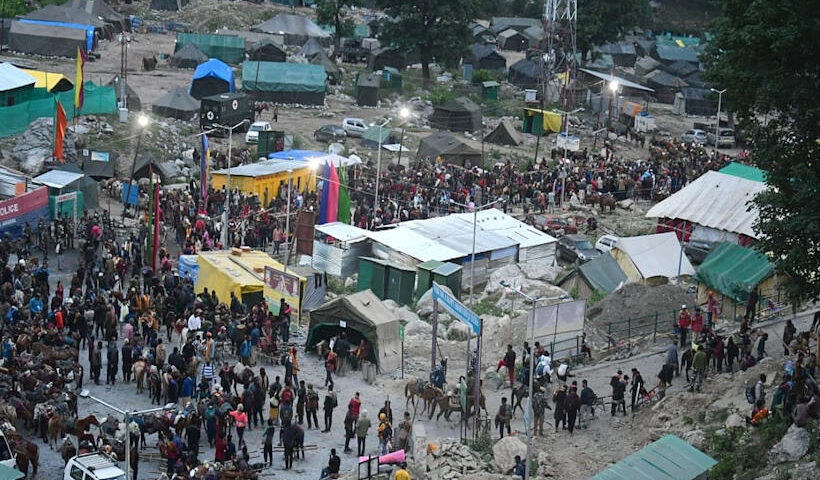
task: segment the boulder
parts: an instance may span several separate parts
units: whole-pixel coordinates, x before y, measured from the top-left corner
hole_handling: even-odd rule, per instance
[[[736,427],[745,427],[746,425],[745,419],[737,413],[731,413],[727,418],[725,422],[725,427],[729,428]]]
[[[705,438],[705,433],[701,430],[694,430],[686,432],[682,435],[683,440],[684,440],[696,448],[701,449],[703,445]]]
[[[25,132],[18,137],[17,142],[12,150],[12,159],[18,164],[21,171],[31,174],[36,174],[42,172],[47,162],[51,162],[53,155],[53,147],[52,142],[54,131],[52,118],[42,117],[33,121]],[[78,159],[77,146],[78,136],[71,129],[67,129],[63,145],[64,158],[67,163],[75,163]]]
[[[518,287],[524,283],[526,277],[519,267],[518,265],[513,264],[509,265],[506,265],[492,272],[486,285],[484,290],[485,294],[492,294],[503,290],[504,288],[501,284],[502,281]]]
[[[516,436],[506,436],[494,444],[493,449],[493,460],[494,464],[499,470],[503,472],[507,470],[512,466],[515,456],[518,455],[524,458],[526,454],[526,444]]]
[[[384,306],[393,311],[397,310],[399,307],[398,303],[391,299],[386,299],[382,301],[384,305]]]
[[[553,265],[552,261],[539,259],[526,262],[519,265],[521,271],[527,279],[544,281],[549,282],[553,282],[557,277],[561,271],[560,267]]]
[[[462,341],[466,341],[469,337],[471,332],[467,325],[460,321],[453,321],[447,329],[446,334],[446,338],[449,340]]]
[[[787,432],[783,437],[780,442],[773,447],[770,452],[770,457],[773,463],[777,464],[781,463],[798,461],[807,454],[810,446],[811,436],[807,430],[792,424]]]
[[[416,306],[416,310],[419,316],[425,318],[429,317],[433,313],[433,309],[432,288],[426,291],[418,300]],[[452,295],[452,291],[446,286],[441,286],[442,289]],[[443,308],[439,308],[439,313],[443,312]]]

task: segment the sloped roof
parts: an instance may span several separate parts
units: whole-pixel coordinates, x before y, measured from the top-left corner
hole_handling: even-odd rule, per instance
[[[0,66],[0,91],[6,91],[30,85],[35,85],[37,79],[9,63],[2,63]]]
[[[683,87],[687,86],[686,82],[679,78],[660,69],[658,69],[649,73],[645,76],[645,80],[648,84],[650,82],[665,87]]]
[[[745,302],[748,298],[749,293],[774,273],[774,268],[765,255],[755,250],[749,249],[730,242],[723,242],[708,254],[697,270],[697,278],[713,289],[731,298],[737,302]]]
[[[43,20],[59,22],[63,22],[86,25],[92,25],[96,27],[101,27],[105,25],[105,21],[92,14],[80,9],[70,7],[54,5],[47,5],[39,10],[28,13],[22,18],[36,20]]]
[[[645,479],[660,480],[695,480],[719,462],[674,435],[667,435],[625,458],[594,476],[589,480],[641,480]]]
[[[759,193],[768,187],[763,183],[714,171],[708,171],[674,194],[651,208],[646,214],[646,218],[661,218],[680,219],[712,228],[745,235],[754,238],[758,238],[752,227],[758,216],[758,210],[754,208],[748,210],[748,203]]]
[[[538,65],[534,62],[530,60],[526,59],[522,59],[509,67],[509,70],[514,72],[519,75],[524,75],[532,78],[536,78],[539,76],[540,72]]]
[[[243,63],[242,70],[243,89],[250,91],[283,92],[309,92],[318,93],[325,92],[326,88],[327,75],[322,65],[292,63],[282,62],[265,62],[247,61]]]
[[[621,237],[614,248],[621,251],[629,257],[643,278],[661,277],[672,278],[678,276],[678,266],[680,261],[680,275],[694,275],[695,271],[686,256],[682,254],[682,248],[674,231],[664,233],[630,237]]]
[[[208,77],[214,77],[223,80],[229,84],[229,91],[231,92],[235,91],[234,73],[230,66],[218,59],[211,59],[206,62],[198,65],[194,73],[192,80]]]
[[[251,27],[253,31],[285,35],[285,34],[325,38],[330,37],[330,33],[322,29],[308,17],[302,15],[286,14],[280,14],[258,25]]]
[[[44,173],[32,179],[33,182],[48,186],[49,187],[60,189],[65,187],[84,177],[84,173],[80,173],[54,169]]]
[[[653,89],[630,81],[624,78],[613,75],[584,68],[577,69],[581,71],[588,74],[605,81],[605,82],[609,82],[616,80],[621,86],[634,89],[652,92],[654,92]]]
[[[540,40],[543,36],[543,30],[540,25],[538,26],[532,26],[524,29],[522,33],[529,38],[531,42],[536,42]]]
[[[671,45],[659,45],[656,46],[658,58],[668,61],[683,61],[695,63],[699,62],[697,51],[693,48],[687,47],[682,47]]]
[[[478,211],[475,215],[477,218],[477,230],[484,232],[493,232],[501,235],[519,244],[520,248],[524,249],[545,244],[557,242],[556,238],[510,216],[495,208],[491,208]],[[454,215],[467,223],[471,229],[473,225],[474,213],[463,213]]]
[[[333,222],[314,226],[316,230],[343,242],[359,241],[366,238],[366,230],[340,222]]]
[[[184,112],[188,112],[193,113],[199,111],[201,102],[189,95],[188,90],[182,87],[177,87],[167,92],[153,103],[152,109],[155,113],[164,114],[169,111]]]
[[[479,151],[475,149],[465,142],[451,134],[444,132],[435,132],[421,140],[418,150],[417,158],[423,158],[428,155],[432,158],[442,155],[480,155]]]
[[[499,123],[497,127],[484,138],[485,141],[491,143],[505,145],[519,145],[522,141],[521,135],[517,132],[512,124],[506,118]]]
[[[267,160],[259,162],[242,165],[230,169],[230,175],[234,176],[259,177],[285,172],[289,170],[295,171],[309,168],[308,164],[302,161],[296,160]],[[222,169],[211,172],[214,174],[227,175],[229,169]]]
[[[634,44],[630,42],[617,42],[613,43],[610,43],[594,47],[594,50],[603,53],[613,55],[636,55],[636,52]]]
[[[679,77],[685,77],[689,75],[698,71],[698,67],[691,62],[683,61],[677,61],[670,64],[665,67],[666,71],[667,71]]]
[[[435,108],[441,110],[455,112],[480,112],[480,107],[467,97],[457,97]]]
[[[490,23],[490,28],[501,26],[512,27],[524,27],[541,26],[541,20],[536,18],[516,17],[492,17]]]
[[[194,69],[198,65],[207,61],[209,59],[195,43],[186,43],[171,56],[170,62],[172,66],[176,66],[182,64],[194,65]]]
[[[516,36],[520,36],[528,39],[528,37],[522,33],[512,28],[507,29],[502,31],[497,34],[497,37],[505,41]]]
[[[325,53],[324,49],[317,39],[314,37],[310,37],[304,44],[299,51],[298,54],[306,58],[310,58],[320,53]]]
[[[35,88],[47,88],[48,91],[52,92],[61,92],[71,90],[73,86],[72,82],[62,74],[51,72],[39,71],[37,70],[21,69],[26,73],[36,79]]]
[[[503,58],[492,46],[476,43],[471,46],[472,54],[472,58],[475,60],[479,60],[489,56],[494,55]]]
[[[742,178],[759,182],[765,182],[766,172],[763,170],[756,167],[735,162],[731,162],[725,167],[719,170],[720,173],[736,176]]]
[[[628,278],[614,258],[607,251],[605,253],[579,266],[579,272],[594,290],[609,293],[613,292],[620,286],[628,281]]]

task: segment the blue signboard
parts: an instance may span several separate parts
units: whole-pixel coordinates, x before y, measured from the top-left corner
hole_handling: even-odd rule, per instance
[[[441,288],[438,284],[434,282],[432,288],[432,292],[433,300],[439,302],[453,315],[458,319],[470,326],[476,334],[480,334],[480,327],[481,321],[479,317],[467,307],[454,297]]]

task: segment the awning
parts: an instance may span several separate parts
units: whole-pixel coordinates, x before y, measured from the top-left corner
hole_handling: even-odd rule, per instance
[[[52,170],[32,179],[34,182],[40,184],[45,185],[52,188],[61,189],[86,176],[82,173],[59,170]]]

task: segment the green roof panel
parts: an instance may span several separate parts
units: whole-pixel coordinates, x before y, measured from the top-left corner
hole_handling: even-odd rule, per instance
[[[617,289],[620,285],[627,282],[627,277],[619,265],[609,253],[605,253],[581,265],[580,264],[579,269],[582,275],[587,281],[593,289],[603,292],[610,293]]]
[[[725,167],[719,170],[718,172],[758,182],[765,183],[766,172],[765,171],[755,167],[735,162],[731,162]]]
[[[719,462],[678,437],[674,435],[667,435],[611,466],[594,476],[589,480],[694,480]]]
[[[773,274],[774,268],[763,253],[728,242],[723,242],[710,252],[698,268],[696,278],[706,284],[711,288],[731,298],[737,302],[745,302],[748,298],[749,293],[762,282]]]
[[[242,85],[244,90],[249,91],[276,92],[297,92],[320,93],[325,92],[326,88],[327,76],[324,66],[320,65],[279,62],[267,62],[245,61],[242,66]]]

